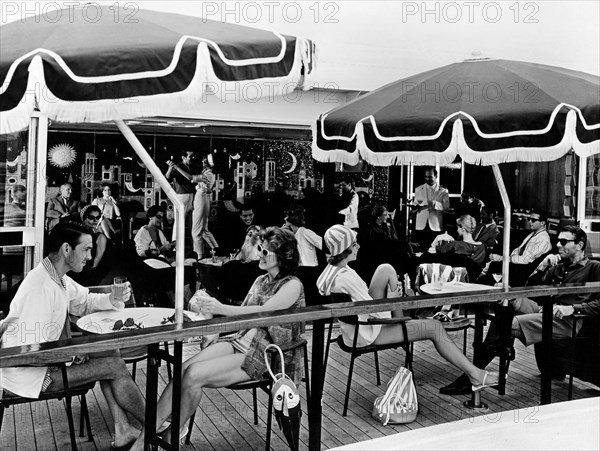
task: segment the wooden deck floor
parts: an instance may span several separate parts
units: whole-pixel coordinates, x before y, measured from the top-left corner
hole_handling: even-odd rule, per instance
[[[370,417],[373,399],[383,393],[386,384],[404,358],[402,351],[386,351],[380,358],[383,385],[376,386],[372,356],[365,356],[357,360],[348,416],[341,416],[349,357],[333,343],[324,387],[322,429],[322,449],[353,443],[394,433],[467,418],[483,413],[466,410],[462,405],[467,396],[452,397],[439,395],[437,390],[458,376],[459,372],[440,357],[430,342],[415,343],[414,368],[420,406],[420,412],[415,422],[405,425],[384,427]],[[222,390],[207,390],[197,412],[191,444],[180,448],[186,450],[260,450],[265,448],[266,418],[266,395],[259,394],[260,423],[256,427],[253,422],[251,393]],[[6,410],[0,438],[0,450],[62,450],[70,448],[69,437],[65,411],[61,401],[51,401],[16,406]],[[539,405],[540,379],[531,348],[526,348],[517,343],[517,360],[512,363],[505,397],[492,390],[484,392],[483,398],[489,405],[490,420],[503,411]],[[105,450],[110,448],[111,436],[110,415],[98,384],[94,391],[87,396],[94,437],[92,442],[80,438],[79,446],[80,450]],[[575,379],[573,399],[600,396],[600,389]],[[566,401],[568,383],[564,382],[553,382],[553,402]],[[274,424],[271,446],[275,450],[289,449],[276,424]],[[141,389],[145,394],[145,365],[139,365],[135,377]],[[307,449],[308,438],[307,417],[302,418],[301,449]],[[197,345],[189,344],[184,347],[185,356],[191,356],[197,349]],[[535,419],[535,409],[531,410],[531,418],[514,419],[524,423]],[[166,371],[163,366],[160,393],[166,383]],[[462,340],[462,332],[452,334],[459,345]],[[76,421],[79,417],[79,403],[74,401]],[[303,406],[305,406],[305,392],[302,388]]]

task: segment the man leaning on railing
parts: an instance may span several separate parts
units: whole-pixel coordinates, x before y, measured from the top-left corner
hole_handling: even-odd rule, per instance
[[[529,278],[527,285],[561,285],[571,283],[600,282],[600,262],[587,259],[585,255],[587,235],[581,228],[574,226],[566,226],[559,234],[557,246],[559,254],[547,256]],[[586,293],[584,294],[568,294],[559,296],[553,306],[553,326],[552,330],[554,339],[572,337],[574,314],[584,313],[595,316],[600,315],[600,293]],[[521,298],[511,301],[515,316],[512,321],[511,336],[522,341],[524,345],[528,346],[542,341],[542,309],[533,299]],[[483,345],[482,351],[474,363],[481,368],[487,366],[496,355],[498,336],[496,328],[492,325]],[[463,374],[451,384],[440,389],[440,393],[450,395],[469,394],[470,386],[467,376]],[[575,325],[577,333],[581,325],[581,320]]]
[[[80,272],[91,258],[92,236],[83,225],[72,222],[60,222],[50,232],[48,242],[49,255],[35,268],[29,272],[21,284],[11,304],[8,316],[0,324],[1,348],[49,342],[70,338],[68,314],[84,315],[95,311],[115,309],[112,293],[92,293],[65,274],[70,271]],[[140,432],[129,424],[126,413],[130,414],[140,422],[144,422],[145,403],[140,391],[133,381],[122,359],[115,354],[76,356],[66,370],[69,386],[73,387],[99,381],[114,421],[114,436],[113,447],[120,447],[132,442]],[[41,393],[61,390],[65,386],[59,367],[51,366],[8,367],[0,369],[0,384],[2,389],[26,398],[38,398]],[[123,296],[125,301],[130,297],[130,289],[128,285]]]

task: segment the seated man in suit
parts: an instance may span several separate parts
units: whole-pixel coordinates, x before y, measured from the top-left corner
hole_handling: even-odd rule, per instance
[[[590,260],[584,255],[588,237],[583,230],[575,226],[566,226],[558,236],[558,255],[548,255],[529,278],[527,285],[537,285],[544,284],[561,285],[570,283],[593,282],[600,281],[600,262]],[[586,293],[584,294],[569,294],[558,297],[553,307],[553,338],[571,338],[574,314],[584,313],[596,316],[600,316],[600,293]],[[542,338],[542,318],[541,307],[533,300],[525,298],[510,301],[516,316],[512,319],[511,336],[520,340],[527,346],[540,342]],[[494,323],[483,344],[482,351],[474,363],[478,368],[484,368],[496,356],[498,333]],[[469,380],[465,374],[451,384],[440,389],[440,393],[450,395],[467,394],[471,392]],[[577,331],[582,323],[577,322]]]
[[[65,183],[60,186],[60,192],[56,197],[50,198],[48,204],[46,212],[46,217],[49,218],[48,227],[49,232],[62,219],[70,217],[73,217],[74,220],[78,220],[78,215],[80,211],[80,202],[76,200],[71,200],[72,190],[72,185],[69,183]]]
[[[473,234],[473,239],[482,243],[486,248],[486,250],[491,250],[498,243],[497,239],[500,232],[495,221],[496,212],[493,207],[483,206],[481,210],[481,220],[477,225]]]
[[[539,259],[550,252],[552,248],[549,235],[546,229],[547,215],[545,211],[538,209],[532,209],[528,220],[531,227],[531,232],[523,241],[520,245],[510,253],[509,286],[522,286],[526,282],[527,278],[535,268],[531,266]],[[484,284],[493,285],[494,281],[492,277],[492,273],[501,273],[503,257],[498,254],[489,254],[490,262],[488,266],[484,271],[478,282]]]

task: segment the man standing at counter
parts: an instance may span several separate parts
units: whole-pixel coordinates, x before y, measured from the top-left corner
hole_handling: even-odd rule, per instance
[[[49,234],[48,243],[49,255],[35,268],[29,272],[21,284],[11,304],[8,317],[0,323],[1,348],[56,341],[70,337],[69,314],[81,316],[100,310],[113,310],[113,294],[90,293],[88,289],[76,283],[66,273],[70,271],[80,272],[91,257],[92,237],[84,226],[73,222],[63,222],[56,225]],[[127,412],[140,422],[144,421],[145,403],[140,391],[132,379],[122,359],[116,354],[106,354],[74,357],[73,364],[66,368],[69,386],[77,386],[98,380],[114,420],[114,436],[113,447],[120,447],[132,442],[140,432],[128,423]],[[64,388],[60,368],[53,366],[0,368],[0,384],[3,389],[24,397],[37,398],[41,392],[52,392]],[[124,294],[125,302],[129,297],[131,288],[127,287]]]

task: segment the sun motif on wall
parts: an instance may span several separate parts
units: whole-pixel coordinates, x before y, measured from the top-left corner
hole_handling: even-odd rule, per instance
[[[52,165],[59,168],[66,168],[72,165],[76,159],[77,155],[77,151],[69,144],[64,143],[62,144],[58,144],[52,147],[49,151],[49,160]]]

